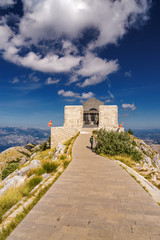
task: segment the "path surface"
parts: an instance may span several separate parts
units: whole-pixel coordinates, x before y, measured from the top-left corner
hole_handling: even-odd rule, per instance
[[[96,155],[88,148],[90,134],[81,133],[74,144],[73,153],[73,160],[65,171],[51,188],[12,233],[7,240],[122,240],[160,240],[160,208],[134,179],[116,163]]]

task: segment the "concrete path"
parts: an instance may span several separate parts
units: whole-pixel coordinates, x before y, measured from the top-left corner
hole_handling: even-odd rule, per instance
[[[89,139],[90,135],[83,132],[77,139],[74,145],[73,152],[73,159],[65,172],[60,177],[57,181],[44,196],[12,233],[7,240],[134,240],[160,240],[160,208],[137,182],[124,170],[115,162],[96,155],[89,150]]]

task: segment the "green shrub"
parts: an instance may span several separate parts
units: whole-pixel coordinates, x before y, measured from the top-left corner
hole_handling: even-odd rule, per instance
[[[131,135],[133,135],[133,131],[129,128],[128,133]]]
[[[40,167],[35,170],[35,174],[38,176],[40,176],[45,173],[45,169],[44,169],[41,167]]]
[[[10,163],[3,169],[2,173],[2,177],[1,177],[3,181],[8,175],[9,175],[15,171],[18,167],[18,163]]]
[[[95,152],[99,154],[103,154],[111,156],[119,155],[132,156],[132,159],[136,161],[142,160],[141,159],[142,157],[140,152],[137,151],[132,145],[132,143],[129,135],[127,132],[123,132],[107,131],[105,129],[101,129],[98,131],[97,138],[97,144],[95,148]]]
[[[51,173],[56,170],[59,165],[57,162],[45,162],[42,166],[42,168],[46,171],[44,172]]]
[[[62,154],[61,156],[60,154],[60,160],[65,160],[67,156],[66,154]]]
[[[29,188],[29,192],[30,191],[35,187],[41,182],[43,178],[40,176],[35,176],[33,177],[29,180],[27,184]]]
[[[133,139],[132,144],[133,146],[137,146],[137,144]]]
[[[47,149],[47,143],[45,142],[44,141],[41,145],[41,150],[44,151]]]
[[[33,175],[34,174],[38,176],[40,176],[45,173],[45,170],[41,167],[37,167],[39,168],[32,169],[27,173],[27,177],[29,177]]]

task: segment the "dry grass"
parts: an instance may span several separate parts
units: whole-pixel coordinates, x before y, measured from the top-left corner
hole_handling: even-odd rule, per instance
[[[123,156],[119,155],[113,156],[107,156],[103,154],[100,155],[103,157],[104,157],[108,158],[112,160],[118,160],[122,162],[128,166],[131,167],[135,166],[135,165],[134,161],[133,161],[131,156]]]
[[[22,186],[17,188],[8,189],[7,192],[0,197],[0,223],[2,220],[2,215],[5,213],[13,206],[22,199],[23,195],[23,188]]]
[[[25,196],[29,196],[28,195],[32,189],[36,186],[42,181],[42,177],[40,176],[34,176],[25,183],[25,185],[8,189],[0,198],[0,223],[2,220],[2,216],[11,208]]]
[[[39,154],[37,155],[39,155],[38,158],[42,163],[47,162],[45,161],[50,161],[53,157],[56,150],[56,148],[52,148],[54,149],[48,149],[39,153],[38,151]],[[36,159],[36,155],[34,158]]]

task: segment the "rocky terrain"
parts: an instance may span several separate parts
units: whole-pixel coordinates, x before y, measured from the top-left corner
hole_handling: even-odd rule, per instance
[[[5,166],[11,163],[17,163],[18,165],[22,165],[28,160],[31,155],[31,152],[26,149],[27,148],[21,147],[11,147],[6,150],[2,152],[1,151],[0,158],[0,176],[1,178],[1,174],[2,168],[3,170]]]
[[[0,238],[8,235],[12,228],[14,228],[22,218],[18,219],[19,214],[24,217],[29,210],[33,207],[40,198],[49,188],[65,169],[72,159],[72,147],[75,140],[78,135],[70,139],[63,144],[59,143],[56,148],[49,149],[47,145],[43,143],[40,145],[27,144],[25,147],[13,147],[6,150],[0,153],[0,161],[1,165],[0,174]]]
[[[132,168],[138,172],[139,174],[143,176],[159,188],[160,188],[160,157],[159,153],[152,148],[142,140],[132,136],[131,137],[133,140],[135,147],[142,155],[142,159],[140,162],[134,163],[133,161],[132,166]]]

